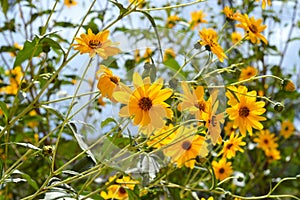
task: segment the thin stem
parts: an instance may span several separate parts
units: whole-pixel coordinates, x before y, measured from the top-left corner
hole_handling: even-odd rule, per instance
[[[205,2],[207,0],[196,0],[196,1],[183,4],[173,5],[168,6],[164,7],[155,8],[145,9],[141,9],[144,11],[152,11],[165,10],[177,8],[184,7],[196,4],[201,2]]]

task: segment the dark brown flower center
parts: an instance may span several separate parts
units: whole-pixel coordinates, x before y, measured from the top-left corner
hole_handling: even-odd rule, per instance
[[[268,145],[269,141],[268,139],[264,139],[263,141],[266,145],[267,143]]]
[[[255,25],[251,24],[250,26],[249,24],[249,28],[252,33],[257,33],[258,31],[257,27]]]
[[[102,43],[98,40],[90,40],[89,43],[89,47],[93,49],[97,49],[102,47]]]
[[[111,82],[116,83],[114,84],[118,84],[118,78],[114,76],[110,77]]]
[[[219,171],[220,174],[222,174],[226,171],[225,170],[224,168],[220,168]]]
[[[287,126],[283,129],[286,131],[290,130],[289,129],[289,127]]]
[[[205,111],[206,106],[205,108],[205,102],[201,101],[202,102],[197,102],[199,103],[194,105],[200,110],[198,111]]]
[[[185,150],[189,150],[190,149],[192,145],[190,141],[184,141],[182,144],[182,148]]]
[[[141,109],[145,111],[149,111],[152,106],[152,100],[148,97],[144,97],[140,99],[138,103],[138,105]]]
[[[248,107],[244,106],[245,107],[241,107],[239,110],[239,116],[242,117],[247,117],[249,115],[250,111]]]
[[[226,146],[227,149],[231,149],[231,148],[233,145],[234,144],[230,143]]]
[[[120,187],[118,191],[119,193],[123,194],[127,193],[126,192],[125,188],[121,187]]]

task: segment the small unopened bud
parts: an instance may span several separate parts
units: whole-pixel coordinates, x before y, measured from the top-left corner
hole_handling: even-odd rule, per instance
[[[278,112],[282,112],[284,108],[284,106],[280,103],[277,102],[274,106],[274,110]]]
[[[44,146],[42,150],[43,155],[48,156],[52,156],[53,154],[54,148],[52,146],[48,145],[46,146]]]
[[[300,174],[298,174],[297,176],[296,174],[296,178],[299,182],[300,180]]]
[[[296,88],[293,82],[289,79],[284,79],[281,84],[282,84],[282,87],[285,91],[292,92],[296,90]]]
[[[202,45],[201,46],[200,41],[198,41],[198,42],[194,44],[194,48],[197,49],[201,49]]]
[[[170,87],[174,89],[177,88],[178,84],[178,80],[174,78],[170,80],[169,83]]]

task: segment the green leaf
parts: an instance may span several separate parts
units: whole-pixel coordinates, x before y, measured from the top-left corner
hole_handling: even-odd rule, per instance
[[[7,106],[4,102],[0,101],[0,107],[5,118],[5,119],[7,123],[9,113],[8,110]]]
[[[139,200],[140,198],[138,194],[133,191],[129,189],[126,189],[127,195],[128,193],[129,200]]]
[[[103,121],[101,123],[101,128],[105,127],[107,125],[112,122],[116,123],[117,125],[117,121],[113,118],[109,117],[110,118],[107,118]]]
[[[173,58],[170,58],[166,60],[162,63],[170,69],[174,71],[175,72],[177,72],[180,68],[180,66],[178,62]],[[185,78],[187,77],[187,73],[181,70],[179,73],[181,75]]]
[[[28,174],[23,173],[21,174],[22,178],[23,178],[36,190],[40,189],[39,188],[39,187],[35,180],[31,178]]]
[[[8,0],[1,0],[1,4],[2,10],[5,16],[7,15],[8,7],[9,9],[9,4]]]
[[[128,11],[128,9],[124,8],[123,5],[117,2],[109,0],[109,2],[113,3],[115,5],[119,8],[120,12],[120,15],[122,15]]]

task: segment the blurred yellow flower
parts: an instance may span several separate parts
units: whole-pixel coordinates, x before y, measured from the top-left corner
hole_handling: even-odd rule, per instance
[[[269,149],[265,151],[265,154],[269,162],[276,161],[274,160],[279,160],[281,159],[280,152],[279,150],[275,149]]]
[[[243,14],[245,15],[239,15],[238,19],[237,20],[241,23],[236,25],[236,26],[244,29],[247,35],[246,39],[250,39],[251,42],[255,44],[255,43],[260,44],[260,40],[261,40],[266,44],[268,43],[267,39],[260,33],[265,30],[267,26],[265,25],[261,25],[262,21],[262,19],[261,18],[256,20],[254,17],[249,18],[247,14]]]
[[[169,126],[165,126],[162,128],[154,131],[148,140],[147,143],[148,146],[154,148],[160,148],[168,144],[173,140],[177,133],[178,132],[176,128],[171,124],[167,125]]]
[[[256,97],[257,95],[256,91],[248,92],[248,89],[244,86],[240,86],[237,88],[234,86],[229,86],[226,95],[229,99],[227,103],[232,107],[227,108],[226,111],[229,116],[229,119],[234,122],[233,128],[238,128],[243,136],[247,135],[246,134],[247,130],[251,136],[252,134],[252,127],[259,130],[263,130],[263,125],[259,122],[267,119],[261,115],[267,110],[264,107],[266,102],[262,101],[256,101]]]
[[[151,58],[153,54],[153,50],[152,49],[147,47],[143,56],[143,57],[145,60],[145,62],[151,62]]]
[[[118,43],[114,43],[110,40],[108,40],[109,32],[110,34],[109,30],[106,30],[102,32],[100,32],[95,35],[89,27],[88,32],[88,34],[81,34],[80,37],[75,38],[75,40],[79,43],[77,44],[73,44],[74,47],[75,45],[75,50],[79,50],[81,54],[85,53],[89,53],[90,57],[94,57],[96,53],[104,59],[108,59],[108,56],[112,56],[117,54],[121,52],[119,48],[115,47]]]
[[[227,6],[225,6],[225,9],[224,7],[223,11],[226,16],[226,19],[231,20],[237,20],[237,19],[240,14],[241,13],[234,13],[232,9],[233,8],[231,8]]]
[[[107,104],[106,103],[103,99],[103,98],[102,94],[101,97],[100,95],[97,101],[98,105],[103,107]]]
[[[214,198],[212,196],[207,199],[208,200],[214,200]],[[201,198],[201,200],[207,200],[205,198]]]
[[[112,71],[110,69],[103,65],[100,65],[100,70],[96,73],[100,74],[99,81],[98,80],[97,88],[100,90],[103,97],[106,97],[113,101],[115,101],[115,100],[112,95],[113,95],[113,92],[118,90],[119,88],[120,77],[113,75]]]
[[[243,137],[237,137],[239,136],[238,134],[236,135],[233,133],[232,133],[229,139],[230,140],[225,141],[223,147],[223,148],[220,153],[224,155],[222,156],[228,159],[232,159],[231,158],[235,157],[237,151],[244,152],[244,150],[240,147],[246,145],[246,143],[242,141]]]
[[[171,48],[169,48],[164,51],[163,61],[165,61],[169,59],[170,58],[175,58],[176,56],[176,55],[173,49]]]
[[[156,128],[160,128],[164,127],[165,123],[165,117],[170,119],[173,117],[173,113],[168,104],[164,102],[172,95],[172,90],[167,88],[162,89],[163,85],[163,79],[161,78],[151,84],[150,77],[146,77],[144,80],[136,71],[133,76],[133,80],[134,90],[130,89],[127,85],[122,84],[119,91],[114,92],[113,97],[121,103],[126,104],[121,109],[119,115],[122,117],[132,117],[134,125],[139,125],[142,127],[149,125]]]
[[[262,0],[262,8],[265,9],[267,3],[269,7],[270,5],[271,7],[271,0]],[[256,0],[257,2],[261,0]]]
[[[231,35],[231,39],[233,44],[235,44],[241,41],[242,37],[242,35],[238,32],[233,32]]]
[[[228,59],[222,48],[219,44],[218,41],[218,36],[217,32],[212,29],[208,29],[204,28],[200,31],[199,30],[199,34],[201,38],[200,42],[199,40],[200,45],[205,46],[205,47],[208,51],[212,51],[219,59],[222,63],[224,60],[224,58]]]
[[[237,128],[234,128],[233,126],[233,122],[231,121],[227,121],[224,127],[224,133],[228,136],[230,136],[236,132]]]
[[[64,3],[67,7],[71,8],[69,7],[73,6],[77,5],[77,2],[74,0],[64,0]]]
[[[195,11],[191,12],[191,21],[189,23],[192,30],[193,30],[201,23],[207,23],[207,20],[204,19],[206,15],[206,14],[203,13],[203,10],[198,10],[200,11]]]
[[[239,81],[245,80],[257,75],[257,71],[256,68],[255,68],[252,66],[247,66],[247,67],[242,69],[241,72],[240,76],[239,77]]]
[[[290,137],[290,136],[294,134],[295,130],[294,124],[292,122],[285,120],[287,121],[282,122],[281,127],[280,134],[286,139]]]
[[[166,26],[169,28],[173,28],[176,24],[179,20],[180,22],[180,17],[176,15],[172,15],[168,17],[166,22]]]
[[[32,120],[27,123],[29,127],[33,128],[37,126],[38,126],[39,122],[35,120]],[[31,110],[29,113],[29,116],[33,117],[31,116],[36,116],[37,114],[35,110]]]
[[[13,95],[17,94],[19,87],[21,83],[22,78],[24,75],[20,66],[18,66],[13,69],[9,70],[8,70],[4,73],[9,76],[9,81],[10,81],[9,85],[6,86],[1,88],[0,91],[5,93],[8,94]]]
[[[139,49],[136,49],[134,52],[134,59],[137,64],[141,59],[141,57]]]
[[[286,91],[291,92],[295,91],[296,89],[296,87],[294,83],[289,79],[284,79],[281,84],[283,89]]]
[[[223,158],[218,161],[218,162],[214,160],[213,162],[212,160],[212,165],[216,178],[221,181],[228,177],[233,173],[232,164],[231,162],[227,162],[226,159],[227,158]]]
[[[23,46],[19,45],[16,41],[14,44],[14,48],[17,50],[22,50],[23,48]],[[13,52],[9,52],[9,53],[11,57],[15,57],[16,55],[16,51],[11,51]]]
[[[258,137],[254,138],[254,143],[255,141],[258,145],[258,148],[260,148],[265,151],[272,149],[276,149],[278,146],[277,142],[276,142],[278,139],[273,132],[272,134],[269,130],[261,130],[258,135]]]
[[[134,5],[139,7],[140,8],[144,7],[146,3],[146,1],[144,0],[129,0],[129,2],[134,4]]]
[[[163,150],[165,151],[163,151],[165,155],[171,157],[171,162],[177,163],[177,167],[181,168],[183,165],[189,168],[194,168],[197,156],[203,157],[207,156],[208,153],[207,144],[205,141],[205,136],[196,135],[194,134],[197,132],[197,128],[187,127],[182,126],[178,128],[177,133],[175,137],[171,143],[169,143],[168,147]]]

